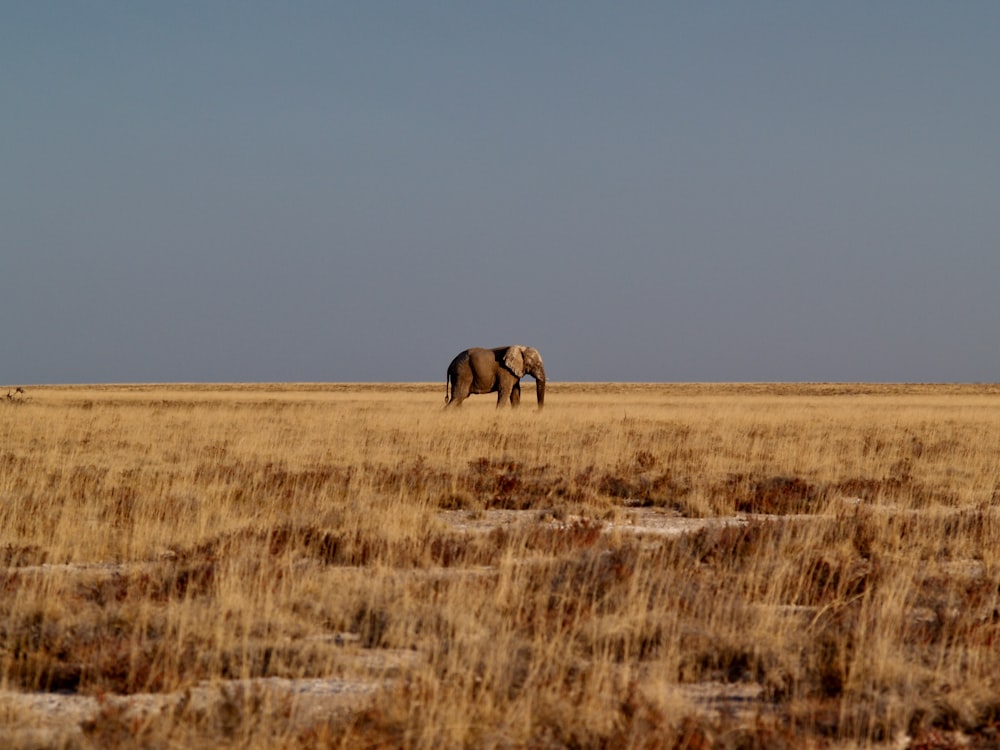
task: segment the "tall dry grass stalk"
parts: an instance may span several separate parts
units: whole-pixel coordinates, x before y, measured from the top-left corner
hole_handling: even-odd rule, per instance
[[[495,411],[491,397],[471,398],[459,412],[443,410],[443,387],[400,385],[46,387],[29,389],[26,400],[0,407],[0,548],[2,585],[0,734],[16,745],[42,741],[28,729],[51,718],[19,713],[15,697],[31,690],[134,697],[127,711],[116,702],[43,738],[63,746],[422,747],[709,747],[867,745],[910,737],[914,743],[993,742],[1000,724],[999,398],[986,386],[740,385],[550,385],[546,410]],[[364,689],[363,700],[330,700],[304,715],[307,700],[257,689],[268,678],[330,680]],[[183,694],[207,683],[217,692],[207,707],[178,699],[169,710],[136,715],[137,696]]]

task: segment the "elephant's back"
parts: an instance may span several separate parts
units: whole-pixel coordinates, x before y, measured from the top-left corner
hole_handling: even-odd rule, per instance
[[[466,349],[455,356],[449,365],[447,371],[450,374],[455,373],[462,364],[469,361],[471,350]]]

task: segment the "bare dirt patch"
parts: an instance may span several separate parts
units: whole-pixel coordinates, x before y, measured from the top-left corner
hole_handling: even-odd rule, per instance
[[[373,677],[355,679],[330,678],[297,679],[263,678],[201,683],[185,690],[165,693],[103,694],[91,696],[73,694],[0,692],[0,714],[8,717],[0,731],[0,738],[14,746],[27,747],[55,747],[99,731],[102,723],[112,722],[124,727],[137,727],[159,719],[184,716],[197,717],[220,712],[238,714],[269,707],[286,715],[288,731],[295,732],[332,717],[363,709],[379,689],[392,683]]]
[[[528,527],[539,527],[566,530],[588,525],[604,533],[630,533],[634,534],[672,537],[704,529],[746,525],[747,516],[735,516],[719,518],[688,518],[675,511],[657,508],[631,508],[621,510],[608,519],[597,519],[580,515],[559,513],[548,509],[529,510],[442,511],[437,514],[449,527],[461,532],[476,533],[489,533],[499,530],[524,529]]]

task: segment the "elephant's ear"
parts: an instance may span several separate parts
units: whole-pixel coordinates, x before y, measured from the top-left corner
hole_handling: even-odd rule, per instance
[[[530,347],[524,347],[522,354],[525,365],[526,372],[534,372],[544,367],[541,356],[537,349]]]
[[[523,356],[524,346],[512,346],[508,348],[503,361],[505,366],[515,374],[519,378],[523,376],[525,372],[525,368]]]

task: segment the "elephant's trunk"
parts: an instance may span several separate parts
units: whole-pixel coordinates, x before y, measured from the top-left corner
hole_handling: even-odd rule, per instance
[[[544,404],[544,398],[546,381],[544,369],[540,368],[531,374],[535,379],[536,392],[538,408],[541,409]]]

